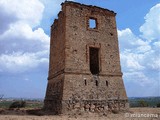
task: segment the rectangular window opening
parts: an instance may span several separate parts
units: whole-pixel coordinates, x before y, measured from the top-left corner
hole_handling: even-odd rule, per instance
[[[93,75],[98,75],[99,73],[99,48],[90,47],[89,50],[90,66],[90,70]]]
[[[87,85],[87,81],[85,80],[84,79],[85,85],[86,86]]]
[[[106,85],[108,88],[108,81],[106,81]]]
[[[97,23],[96,19],[92,18],[90,18],[89,21],[89,28],[94,29],[98,28],[97,27]]]
[[[98,86],[98,81],[96,79],[96,86]]]

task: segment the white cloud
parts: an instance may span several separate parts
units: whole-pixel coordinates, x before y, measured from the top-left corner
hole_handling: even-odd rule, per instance
[[[120,47],[122,50],[132,48],[130,47],[135,47],[133,46],[135,39],[136,41],[136,36],[134,36],[134,35],[130,29],[128,28],[124,29],[126,30],[118,30],[118,34],[120,43]]]
[[[17,20],[16,16],[14,16],[10,13],[11,14],[7,14],[6,11],[4,11],[2,6],[0,6],[0,17],[1,15],[0,20],[0,24],[1,28],[0,31],[0,35],[4,33],[10,26],[10,24],[16,22],[14,21],[18,21]]]
[[[157,54],[155,51],[152,51],[150,52],[145,55],[144,62],[146,62],[146,67],[147,65],[148,70],[152,70],[150,71],[154,70],[155,72],[159,72],[160,74],[160,53]]]
[[[135,72],[127,72],[123,75],[128,79],[125,80],[130,81],[137,83],[142,86],[148,85],[151,84],[153,85],[155,81],[154,82],[152,78],[150,81],[150,77],[149,79],[143,72],[137,72],[133,71]]]
[[[40,69],[39,68],[44,64],[48,63],[49,41],[49,36],[45,34],[44,30],[41,28],[37,28],[33,30],[33,27],[37,26],[40,22],[43,14],[44,6],[39,0],[34,0],[28,1],[24,0],[18,1],[20,0],[15,0],[14,2],[11,0],[1,0],[0,3],[0,8],[2,8],[0,14],[0,15],[3,14],[12,15],[9,17],[15,19],[6,23],[7,24],[3,27],[7,27],[1,32],[0,39],[0,69],[1,67],[0,72],[7,72],[16,73],[28,71],[34,68]],[[3,19],[2,24],[5,23],[5,20],[7,17],[3,15],[1,19]]]
[[[135,47],[139,47],[137,51],[140,52],[141,52],[145,51],[150,50],[150,46],[148,45],[149,43],[143,40],[139,37],[138,37],[135,35],[133,33],[129,28],[127,28],[123,30],[118,30],[118,34],[120,45],[120,49],[123,50],[130,49],[134,49]],[[144,46],[143,47],[143,48],[140,47]]]
[[[140,32],[142,32],[142,35],[137,36],[130,30],[132,29],[127,28],[123,30],[118,30],[118,34],[120,46],[121,54],[120,53],[122,67],[124,74],[124,78],[127,82],[128,83],[133,83],[135,87],[137,86],[141,91],[145,92],[145,95],[157,95],[156,91],[153,89],[157,89],[157,84],[160,78],[160,27],[160,4],[156,4],[158,5],[153,6],[148,13],[145,18],[145,22],[140,28]],[[155,91],[154,92],[146,93],[145,90],[149,87],[151,91]],[[139,94],[139,91],[134,91],[134,94]]]
[[[12,25],[9,30],[4,33],[4,34],[0,36],[0,48],[1,46],[0,52],[3,53],[10,53],[18,51],[25,52],[35,52],[43,50],[49,49],[49,36],[45,34],[42,28],[39,28],[33,31],[31,27],[27,24],[23,23],[18,23],[20,24],[15,23],[17,24]]]
[[[135,78],[138,80],[136,80],[137,84],[139,84],[138,79],[142,81],[146,81],[147,83],[151,82],[152,79],[148,78],[146,73],[150,72],[150,74],[155,74],[151,71],[153,70],[160,71],[160,53],[158,53],[159,49],[159,42],[156,42],[152,44],[143,40],[138,36],[134,37],[136,36],[130,31],[131,32],[126,32],[126,30],[122,30],[124,31],[120,31],[117,33],[121,32],[120,36],[119,34],[119,38],[121,53],[120,55],[122,67],[125,76],[126,76],[125,74],[129,75],[130,76],[125,79],[132,78],[133,78],[133,76],[139,72],[141,72],[136,76],[140,76]],[[143,72],[143,77],[139,75],[140,74],[142,74]],[[124,35],[126,40],[124,43]],[[123,47],[125,46],[126,44],[127,48]],[[121,44],[125,44],[125,45],[121,45]],[[142,82],[142,84],[144,83],[146,82]],[[122,34],[123,32],[123,36]],[[131,42],[132,44],[131,46]],[[124,48],[121,48],[122,47]]]
[[[154,44],[153,45],[157,48],[155,49],[160,49],[160,39],[158,42],[154,42]]]
[[[42,17],[43,12],[44,8],[44,5],[38,0],[20,0],[22,1],[16,0],[2,0],[0,1],[0,5],[3,9],[1,10],[5,11],[6,14],[10,14],[11,15],[12,13],[12,16],[16,16],[17,18],[25,23],[26,23],[32,26],[35,26],[39,24]]]
[[[40,57],[45,53],[28,53],[14,52],[16,53],[8,54],[2,54],[0,57],[0,65],[2,70],[3,68],[3,71],[7,72],[16,73],[20,73],[24,72],[28,70],[30,70],[36,67],[40,64],[41,64],[45,63],[44,64],[48,63],[48,58],[46,57],[47,58],[43,57]]]
[[[121,59],[123,66],[123,67],[127,68],[128,71],[137,71],[142,70],[146,67],[142,65],[141,66],[142,59],[143,61],[144,55],[143,54],[139,54],[133,53],[130,51],[125,51],[121,53]]]
[[[149,12],[145,17],[145,22],[140,28],[140,32],[142,32],[142,36],[146,39],[150,41],[152,40],[159,39],[160,39],[160,3],[156,5],[151,8]]]
[[[152,59],[152,63],[147,65],[151,66],[152,69],[157,70],[158,70],[160,74],[160,63],[160,59]],[[160,57],[160,56],[159,55],[159,57]]]

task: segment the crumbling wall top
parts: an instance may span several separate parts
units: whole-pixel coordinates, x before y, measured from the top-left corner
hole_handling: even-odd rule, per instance
[[[100,13],[102,12],[112,16],[116,16],[116,13],[114,11],[103,8],[97,6],[87,5],[75,2],[71,1],[66,1],[64,2],[60,5],[65,6],[71,6],[79,8],[83,8],[92,9],[95,11],[96,11]]]

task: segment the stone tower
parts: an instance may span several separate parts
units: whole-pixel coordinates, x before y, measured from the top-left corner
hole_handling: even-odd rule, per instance
[[[66,1],[67,2],[62,3],[62,9],[58,15],[58,19],[55,19],[53,24],[51,27],[50,55],[49,73],[48,82],[44,104],[44,109],[51,111],[55,114],[64,114],[76,111],[104,112],[108,110],[116,109],[120,110],[128,108],[128,101],[122,78],[122,74],[120,64],[119,52],[118,43],[116,23],[115,18],[116,14],[112,11],[102,8],[94,6],[86,5],[78,3]]]

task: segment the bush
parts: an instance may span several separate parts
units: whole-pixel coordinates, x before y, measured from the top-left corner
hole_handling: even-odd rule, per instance
[[[158,102],[157,107],[160,107],[160,103],[159,104]]]
[[[10,108],[22,108],[26,106],[26,102],[24,101],[16,101],[12,103],[9,107]]]
[[[149,106],[147,102],[148,101],[140,100],[138,102],[140,107],[148,107]]]

